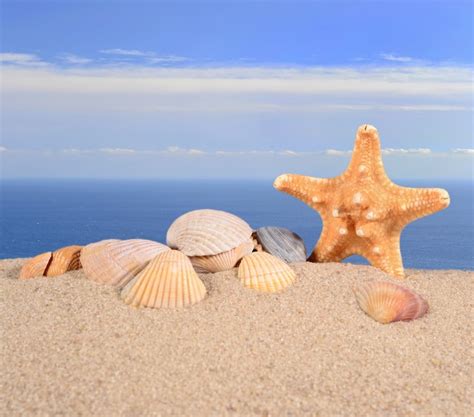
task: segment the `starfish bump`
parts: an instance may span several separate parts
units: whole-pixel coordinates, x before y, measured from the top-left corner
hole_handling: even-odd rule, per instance
[[[322,234],[308,261],[317,262],[336,262],[352,255],[362,255],[374,266],[398,278],[404,278],[404,272],[400,246],[400,235],[405,226],[417,219],[432,214],[449,206],[450,198],[446,190],[435,188],[409,188],[396,185],[387,176],[382,162],[380,142],[376,128],[370,125],[362,125],[357,132],[351,160],[345,172],[337,177],[325,179],[293,174],[280,175],[273,184],[276,189],[287,193],[306,203],[320,214],[323,224]]]

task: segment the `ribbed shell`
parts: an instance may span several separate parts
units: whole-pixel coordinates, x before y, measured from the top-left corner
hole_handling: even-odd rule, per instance
[[[52,252],[47,252],[38,255],[26,261],[23,265],[20,272],[19,279],[26,279],[38,277],[43,276],[47,268],[51,261],[52,257]]]
[[[296,275],[294,271],[284,261],[265,252],[255,252],[244,257],[241,262],[238,271],[238,276],[244,286],[262,292],[278,292],[284,289],[295,281]]]
[[[303,240],[300,236],[286,228],[276,227],[260,227],[254,234],[258,243],[262,246],[263,250],[283,260],[288,263],[297,262],[305,262],[307,257],[306,252],[306,248]]]
[[[234,249],[216,255],[189,257],[197,273],[212,273],[229,270],[235,267],[239,260],[253,251],[254,247],[254,243],[251,238]]]
[[[222,211],[206,209],[189,212],[181,216],[172,223],[167,233],[167,243],[171,248],[180,250],[188,256],[205,256],[214,255],[228,251],[235,248],[246,241],[251,237],[252,230],[246,222],[233,214]]]
[[[189,258],[179,251],[171,250],[162,253],[155,257],[140,274],[127,284],[122,291],[121,296],[125,303],[136,307],[169,308],[182,307],[199,302],[206,296],[206,288],[194,270]]]
[[[51,261],[45,272],[44,276],[50,276],[48,277],[60,275],[72,270],[76,270],[81,268],[80,255],[82,247],[77,245],[74,245],[61,248],[53,252]]]
[[[147,264],[152,259],[161,252],[169,250],[167,246],[157,242],[141,239],[130,239],[128,240],[116,240],[103,243],[99,242],[96,244],[86,246],[82,251],[81,260],[82,265],[87,278],[97,282],[107,284],[119,288],[123,287],[130,280],[138,274]]]
[[[428,311],[429,307],[427,301],[411,290],[389,282],[378,281],[362,284],[353,289],[359,305],[363,311],[375,320],[381,323],[388,323],[403,320],[407,321],[416,319],[422,316]]]

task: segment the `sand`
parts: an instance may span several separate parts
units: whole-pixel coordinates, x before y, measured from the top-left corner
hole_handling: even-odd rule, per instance
[[[409,270],[405,285],[424,295],[432,307],[428,315],[416,321],[382,325],[372,320],[359,309],[351,290],[353,284],[373,279],[388,279],[386,275],[371,267],[342,264],[294,264],[299,281],[281,295],[263,295],[241,287],[235,271],[201,276],[210,294],[199,304],[180,311],[133,309],[124,304],[113,289],[87,280],[80,270],[55,278],[44,278],[22,281],[16,279],[23,259],[0,261],[1,309],[1,414],[7,416],[456,416],[472,416],[473,398],[472,316],[473,272]]]

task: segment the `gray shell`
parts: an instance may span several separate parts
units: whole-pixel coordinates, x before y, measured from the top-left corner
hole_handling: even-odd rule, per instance
[[[258,242],[262,247],[264,251],[269,253],[283,260],[288,263],[297,262],[305,262],[307,257],[306,252],[306,248],[303,239],[295,233],[285,228],[269,226],[271,227],[262,227],[256,230],[254,234]]]

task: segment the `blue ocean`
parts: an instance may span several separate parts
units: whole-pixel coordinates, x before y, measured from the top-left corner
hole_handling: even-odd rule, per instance
[[[241,216],[254,228],[269,225],[286,227],[296,232],[304,239],[309,253],[315,244],[321,231],[321,221],[318,214],[298,200],[273,189],[271,180],[263,181],[208,181],[204,180],[186,181],[135,180],[4,180],[1,184],[1,239],[0,258],[30,257],[41,252],[72,244],[85,244],[107,238],[143,238],[165,242],[166,230],[175,218],[187,211],[200,208],[211,208],[229,211]],[[401,246],[406,268],[447,269],[474,269],[473,254],[474,227],[473,222],[473,182],[414,181],[397,181],[402,185],[418,187],[444,187],[450,192],[452,204],[448,209],[410,224],[403,232]],[[366,263],[361,257],[350,257],[347,262]]]

